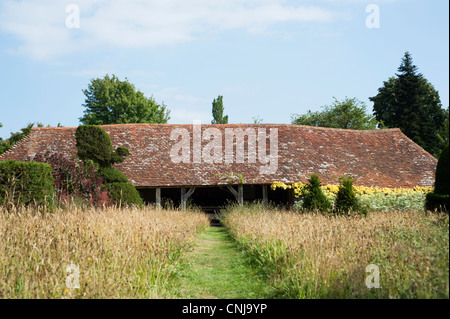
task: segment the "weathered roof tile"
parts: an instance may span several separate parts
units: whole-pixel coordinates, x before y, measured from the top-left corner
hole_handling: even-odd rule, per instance
[[[248,128],[253,129],[258,137],[258,129],[265,129],[268,135],[271,128],[278,130],[278,152],[277,171],[273,174],[260,174],[260,167],[263,166],[258,156],[256,163],[249,163],[246,155],[244,163],[224,163],[192,163],[193,145],[193,125],[147,124],[127,124],[123,125],[105,125],[101,127],[110,135],[114,147],[121,146],[129,148],[130,154],[123,163],[116,166],[138,187],[216,185],[222,182],[216,174],[226,174],[232,171],[235,175],[242,174],[247,184],[269,184],[275,181],[283,181],[287,183],[304,182],[313,173],[320,173],[323,183],[337,184],[337,178],[345,174],[354,175],[356,185],[386,187],[433,186],[437,160],[407,137],[398,129],[363,131],[346,130],[279,124],[255,124],[201,125],[202,132],[208,128],[218,128],[222,135],[222,152],[225,153],[225,129]],[[76,156],[75,128],[33,128],[31,133],[10,150],[0,156],[0,160],[12,159],[24,160],[29,156],[47,151],[64,153],[68,156]],[[171,132],[175,129],[185,129],[190,133],[191,153],[191,163],[173,163],[169,152],[177,142],[170,139]],[[270,148],[270,142],[268,138],[265,143],[268,155]],[[204,140],[201,145],[202,149],[210,140]],[[248,146],[246,138],[245,149],[247,155]]]

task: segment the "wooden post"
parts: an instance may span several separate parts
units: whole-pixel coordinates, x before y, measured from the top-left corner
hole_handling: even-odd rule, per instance
[[[228,185],[227,186],[228,190],[235,196],[236,201],[240,202],[239,201],[239,195],[237,191],[232,187],[234,186]]]
[[[181,210],[185,210],[186,208],[186,189],[187,188],[183,187],[181,189],[181,201],[180,206]]]
[[[181,204],[180,206],[182,210],[186,210],[187,206],[187,201],[190,196],[194,193],[195,189],[195,187],[191,187],[187,193],[186,194],[186,189],[187,188],[183,187],[181,189]]]
[[[159,187],[155,189],[155,190],[156,205],[158,209],[161,209],[161,188]]]
[[[239,205],[241,205],[242,207],[243,203],[243,185],[241,184],[239,185],[238,186],[238,201]]]
[[[267,206],[268,202],[268,190],[267,185],[262,185],[263,201],[264,206]]]
[[[238,191],[235,190],[232,185],[227,185],[227,187],[230,191],[235,197],[236,201],[240,204],[238,205],[243,205],[243,185],[241,184],[239,185],[238,186]]]

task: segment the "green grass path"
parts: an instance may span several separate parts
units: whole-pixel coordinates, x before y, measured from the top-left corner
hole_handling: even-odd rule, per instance
[[[177,275],[179,295],[180,298],[218,299],[245,299],[250,298],[255,299],[274,298],[276,293],[275,288],[271,287],[249,264],[244,254],[237,249],[233,240],[224,227],[209,227],[203,232],[199,234],[196,240],[194,249],[185,256],[182,269]]]

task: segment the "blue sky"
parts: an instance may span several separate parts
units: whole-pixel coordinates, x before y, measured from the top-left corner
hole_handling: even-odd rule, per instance
[[[225,111],[231,123],[252,123],[257,116],[265,123],[289,123],[292,113],[302,114],[333,102],[333,98],[355,97],[366,103],[371,112],[372,106],[368,98],[375,95],[383,82],[396,73],[405,51],[409,51],[420,71],[439,91],[443,107],[449,106],[449,0],[388,0],[376,1],[354,0],[154,0],[69,0],[1,0],[0,5],[0,89],[0,137],[5,138],[32,121],[52,125],[77,126],[83,113],[84,93],[91,79],[114,73],[122,80],[126,78],[147,96],[153,96],[158,103],[164,102],[171,111],[171,123],[190,123],[194,120],[211,123],[211,101],[219,95],[223,95]],[[374,12],[366,12],[367,5],[375,4],[379,10],[379,28],[367,28],[366,19]],[[79,28],[69,28],[65,20],[71,21],[77,11],[65,10],[73,3],[79,11]]]

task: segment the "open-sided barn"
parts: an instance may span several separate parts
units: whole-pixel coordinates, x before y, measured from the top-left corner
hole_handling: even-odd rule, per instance
[[[304,182],[314,173],[319,174],[324,184],[337,184],[339,177],[348,174],[354,177],[356,186],[398,187],[433,186],[437,160],[397,129],[361,131],[278,124],[173,125],[167,124],[123,124],[100,126],[109,134],[114,147],[121,146],[128,148],[131,154],[116,168],[125,174],[138,190],[145,201],[160,203],[167,199],[173,201],[175,206],[184,206],[188,198],[194,203],[206,208],[223,205],[227,200],[250,201],[258,199],[279,202],[288,202],[292,200],[290,192],[272,191],[268,186],[275,181],[289,183]],[[75,127],[65,128],[33,128],[31,133],[11,149],[0,156],[0,160],[24,160],[33,155],[50,151],[72,156],[76,155]]]

